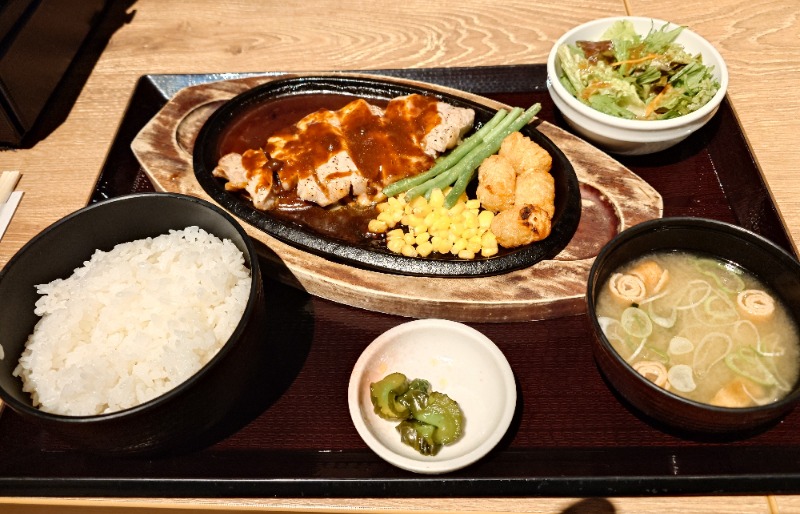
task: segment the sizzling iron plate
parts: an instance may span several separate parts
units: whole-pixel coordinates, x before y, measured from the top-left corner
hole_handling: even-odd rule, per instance
[[[221,148],[227,134],[240,118],[256,108],[274,108],[277,113],[299,95],[329,95],[333,98],[343,95],[368,99],[388,100],[394,97],[416,93],[432,96],[456,106],[474,109],[476,126],[484,124],[496,113],[494,109],[468,98],[430,88],[420,83],[397,82],[361,76],[334,75],[330,76],[283,78],[256,87],[233,98],[213,113],[201,130],[196,140],[193,157],[196,178],[207,194],[230,212],[273,237],[301,249],[357,267],[392,273],[426,276],[462,277],[492,275],[530,266],[542,260],[552,258],[567,245],[578,227],[581,209],[579,184],[573,167],[564,154],[546,137],[529,124],[522,132],[547,150],[553,158],[552,174],[555,180],[556,198],[552,232],[545,240],[502,252],[493,257],[462,260],[444,258],[415,258],[398,255],[365,240],[363,244],[356,244],[322,234],[296,223],[281,219],[268,212],[257,210],[242,194],[225,191],[224,181],[213,176],[212,172],[222,154]],[[268,134],[264,134],[262,141],[266,141]]]

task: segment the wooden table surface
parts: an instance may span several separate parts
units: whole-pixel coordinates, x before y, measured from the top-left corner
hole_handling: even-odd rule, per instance
[[[138,0],[127,9],[129,20],[112,36],[65,121],[30,149],[0,151],[0,170],[20,170],[23,200],[0,246],[0,267],[39,230],[87,203],[137,79],[144,74],[282,71],[303,71],[530,64],[544,63],[554,41],[572,26],[595,18],[628,14],[661,18],[688,26],[715,44],[728,64],[730,76],[729,96],[796,249],[800,234],[800,147],[795,140],[800,131],[800,103],[795,84],[800,75],[800,21],[796,0],[677,0],[669,2],[646,2],[642,0],[524,0],[493,2],[470,0],[406,0],[399,2],[364,0],[318,0],[313,2],[225,0]],[[606,513],[777,513],[800,512],[800,496],[717,496],[709,497],[652,497],[596,499],[563,498],[407,499],[240,499],[218,500],[155,499],[1,498],[0,509],[3,513],[58,512],[99,512],[116,508],[123,512],[177,512],[185,509],[320,512],[355,510],[360,512],[413,511],[457,512]]]

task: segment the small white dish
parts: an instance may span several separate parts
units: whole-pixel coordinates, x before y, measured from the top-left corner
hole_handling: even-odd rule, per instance
[[[510,365],[499,348],[481,332],[458,322],[435,319],[423,319],[405,323],[388,330],[373,341],[362,353],[355,365],[350,378],[348,396],[350,415],[359,434],[368,446],[380,457],[399,468],[422,474],[446,473],[468,466],[483,457],[502,439],[510,424],[516,408],[516,384]],[[435,456],[424,456],[402,443],[395,427],[399,423],[380,418],[374,411],[370,398],[370,384],[393,372],[401,372],[410,379],[419,378],[429,380],[433,390],[445,393],[459,404],[464,414],[464,430],[462,438],[453,444],[444,446]]]
[[[629,20],[639,34],[644,35],[653,27],[659,28],[667,24],[671,30],[679,25],[662,20],[646,17],[621,16],[593,20],[573,28],[558,39],[551,50],[547,62],[547,88],[554,103],[570,126],[581,136],[604,150],[621,155],[644,155],[664,150],[677,144],[702,127],[714,116],[726,94],[728,83],[728,71],[723,58],[713,45],[696,33],[685,27],[676,40],[690,54],[702,54],[704,65],[713,66],[713,73],[719,83],[719,89],[711,100],[696,111],[674,119],[649,121],[624,119],[600,112],[577,100],[560,82],[561,66],[557,54],[558,48],[565,44],[573,44],[578,40],[598,41],[610,26],[619,20]]]

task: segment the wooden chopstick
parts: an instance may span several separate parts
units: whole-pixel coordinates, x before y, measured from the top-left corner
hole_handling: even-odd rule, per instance
[[[4,204],[8,199],[8,198],[14,190],[20,178],[21,174],[17,171],[4,171],[0,176],[0,205]]]

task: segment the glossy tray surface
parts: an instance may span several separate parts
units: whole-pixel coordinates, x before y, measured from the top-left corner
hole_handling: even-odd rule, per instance
[[[217,444],[192,454],[147,458],[109,458],[76,451],[6,410],[0,417],[0,494],[12,496],[144,496],[156,497],[331,496],[595,496],[651,494],[800,493],[800,411],[795,411],[770,429],[735,440],[693,437],[660,427],[638,415],[605,385],[592,359],[585,315],[522,323],[469,323],[492,339],[506,355],[518,384],[518,406],[509,431],[494,451],[474,465],[449,475],[419,476],[390,466],[367,449],[348,418],[347,386],[352,367],[365,347],[382,333],[407,319],[353,308],[314,297],[266,277],[266,287],[272,331],[264,336],[267,347],[280,347],[280,365],[259,405],[254,405],[255,418]],[[725,101],[712,122],[673,150],[656,155],[620,160],[663,194],[665,216],[698,216],[736,223],[761,234],[793,252],[729,102]],[[133,136],[180,87],[242,75],[161,75],[141,77],[98,182],[93,201],[152,188],[129,149]],[[544,65],[490,68],[387,70],[383,73],[451,86],[521,107],[541,101],[543,119],[564,127],[546,92]]]

